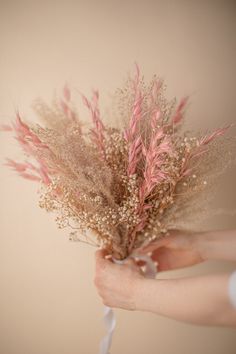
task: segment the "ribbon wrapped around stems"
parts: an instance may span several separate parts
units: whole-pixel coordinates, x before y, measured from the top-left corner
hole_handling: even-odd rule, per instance
[[[115,329],[116,323],[115,315],[113,309],[107,306],[104,306],[104,313],[103,320],[105,325],[107,329],[107,333],[102,339],[100,343],[100,349],[99,354],[110,354],[109,350],[111,346],[112,341],[112,337]],[[150,278],[155,278],[157,271],[156,265],[155,264],[151,258],[147,255],[140,255],[135,253],[131,253],[128,257],[121,261],[113,258],[111,259],[117,264],[123,264],[126,259],[131,258],[137,258],[146,262],[144,273],[145,277]]]

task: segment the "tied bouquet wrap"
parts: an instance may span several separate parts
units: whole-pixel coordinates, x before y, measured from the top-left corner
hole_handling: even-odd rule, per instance
[[[164,80],[154,75],[148,86],[140,75],[140,68],[135,61],[135,73],[124,82],[122,87],[115,90],[106,124],[102,117],[99,106],[99,91],[94,89],[91,100],[79,93],[90,117],[80,117],[71,96],[71,90],[66,83],[59,98],[55,97],[51,105],[46,104],[40,97],[33,101],[32,107],[44,125],[26,123],[17,109],[15,120],[8,124],[1,124],[1,130],[13,133],[25,156],[25,160],[20,162],[7,157],[5,164],[16,171],[22,177],[39,183],[39,206],[47,211],[56,213],[55,220],[60,228],[69,228],[69,239],[73,241],[82,241],[98,247],[105,247],[114,259],[121,260],[126,258],[136,249],[164,235],[171,229],[193,229],[195,222],[209,215],[209,201],[216,191],[218,177],[235,159],[235,138],[226,137],[225,134],[232,124],[209,132],[194,132],[184,130],[184,116],[189,97],[183,97],[178,103],[176,98],[169,101],[165,98]]]

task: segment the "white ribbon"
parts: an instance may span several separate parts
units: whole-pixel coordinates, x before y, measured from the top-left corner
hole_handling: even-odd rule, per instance
[[[99,354],[110,354],[109,350],[111,346],[113,333],[115,329],[116,323],[116,321],[114,313],[112,309],[113,308],[107,307],[109,306],[104,306],[104,313],[103,320],[107,329],[107,333],[102,339],[100,343],[100,350]],[[157,271],[155,263],[152,260],[149,256],[132,253],[125,259],[120,261],[113,258],[114,263],[121,264],[123,264],[126,259],[131,258],[137,258],[146,262],[144,273],[145,277],[150,278],[155,278]]]

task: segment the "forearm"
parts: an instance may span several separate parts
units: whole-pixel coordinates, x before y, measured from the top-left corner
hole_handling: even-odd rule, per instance
[[[219,230],[215,231],[211,231],[203,232],[197,235],[195,239],[195,245],[198,249],[201,255],[204,260],[217,260],[236,261],[236,230]]]
[[[230,302],[228,292],[228,282],[230,274],[218,274],[191,278],[171,279],[142,279],[136,284],[135,293],[135,299],[136,309],[142,311],[148,311],[174,319],[195,324],[204,325],[215,325],[236,326],[236,310]]]

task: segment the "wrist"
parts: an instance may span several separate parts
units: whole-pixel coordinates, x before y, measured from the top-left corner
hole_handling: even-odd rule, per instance
[[[151,311],[151,304],[153,296],[154,292],[155,294],[155,289],[153,289],[153,286],[155,286],[155,279],[153,279],[142,277],[144,278],[137,279],[137,280],[134,285],[133,300],[135,310],[140,311]]]

